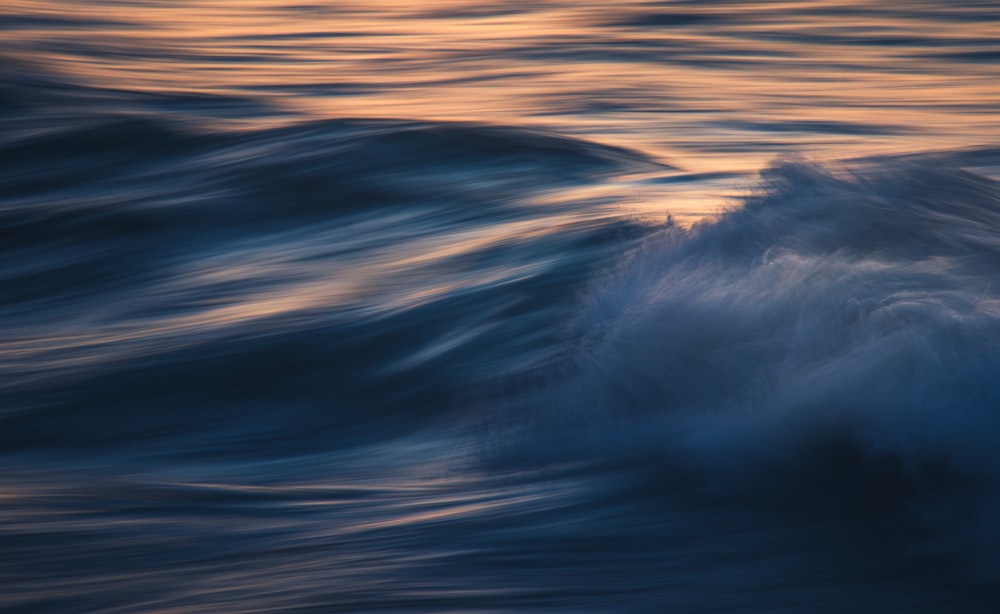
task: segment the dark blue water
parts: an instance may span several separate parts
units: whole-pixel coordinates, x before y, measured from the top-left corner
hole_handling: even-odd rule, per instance
[[[554,4],[499,11],[448,1],[422,14],[402,5],[342,6],[31,2],[0,9],[0,433],[0,608],[14,612],[544,612],[992,612],[1000,604],[1000,209],[995,4],[914,4],[896,12],[847,3],[705,3],[628,3],[616,17],[599,6]],[[812,68],[811,78],[840,84],[821,93],[803,84],[803,64],[834,49],[841,62]]]

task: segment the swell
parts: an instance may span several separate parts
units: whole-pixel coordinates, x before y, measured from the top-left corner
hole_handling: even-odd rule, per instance
[[[742,207],[688,231],[671,227],[647,241],[613,274],[593,285],[570,325],[572,343],[568,357],[538,391],[506,407],[500,420],[514,430],[496,440],[502,458],[634,463],[695,476],[708,490],[784,507],[790,499],[809,502],[842,522],[874,523],[898,537],[903,558],[948,555],[974,577],[993,578],[1000,572],[995,521],[1000,488],[1000,292],[1000,183],[946,165],[915,160],[876,162],[831,170],[804,163],[785,163],[769,169]]]
[[[99,239],[116,230],[185,228],[199,230],[254,221],[272,223],[283,216],[322,215],[357,211],[367,207],[440,198],[444,190],[451,198],[472,195],[480,206],[494,204],[524,189],[551,188],[567,181],[586,181],[627,171],[669,168],[633,151],[525,129],[466,123],[433,123],[398,120],[330,120],[257,131],[204,131],[167,118],[139,115],[97,116],[55,127],[51,121],[39,121],[38,129],[0,139],[0,154],[7,162],[0,173],[0,186],[6,194],[0,210],[0,230],[11,240],[31,241],[93,232]]]
[[[295,123],[250,130],[139,109],[124,114],[101,110],[64,116],[56,110],[88,91],[67,86],[37,108],[2,125],[0,153],[0,253],[9,264],[0,273],[0,320],[9,331],[0,344],[1,441],[8,452],[40,450],[171,453],[166,441],[185,441],[174,449],[184,454],[284,455],[294,450],[384,437],[422,425],[435,415],[449,412],[470,382],[482,386],[502,363],[544,353],[546,324],[596,262],[643,232],[639,224],[608,219],[606,215],[532,204],[533,196],[637,170],[665,167],[636,152],[527,129],[482,124],[358,119]]]

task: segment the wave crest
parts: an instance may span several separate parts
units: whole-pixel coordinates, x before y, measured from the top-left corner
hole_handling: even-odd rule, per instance
[[[904,497],[903,506],[932,531],[935,550],[959,551],[972,558],[975,570],[995,576],[1000,570],[997,518],[1000,480],[1000,282],[1000,184],[960,170],[898,160],[834,171],[803,163],[781,164],[763,173],[761,185],[739,209],[689,231],[670,228],[650,240],[586,297],[573,324],[575,344],[559,374],[529,401],[531,444],[517,449],[557,449],[573,457],[668,458],[672,464],[705,477],[715,489],[747,493],[794,489],[804,493],[857,493],[857,482],[878,479],[883,496]]]

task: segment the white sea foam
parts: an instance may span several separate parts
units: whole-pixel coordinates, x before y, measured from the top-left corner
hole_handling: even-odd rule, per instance
[[[838,172],[800,163],[779,165],[764,174],[759,191],[718,221],[685,231],[672,228],[653,238],[587,295],[572,326],[576,345],[557,376],[530,402],[533,430],[561,450],[590,457],[656,454],[705,477],[712,487],[742,492],[773,491],[775,486],[841,488],[845,473],[838,464],[861,465],[849,480],[884,479],[888,466],[892,481],[935,534],[935,546],[972,556],[977,572],[1000,572],[996,513],[1000,490],[1000,185],[969,173],[912,162],[884,162]]]

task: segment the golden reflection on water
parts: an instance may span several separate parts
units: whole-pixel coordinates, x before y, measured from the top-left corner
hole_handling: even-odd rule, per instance
[[[36,51],[35,57],[56,69],[98,86],[143,91],[253,95],[317,117],[383,117],[440,120],[468,120],[536,126],[639,149],[696,171],[754,171],[777,156],[795,152],[820,157],[842,157],[993,144],[1000,135],[1000,72],[996,58],[1000,21],[963,18],[963,8],[913,1],[904,8],[881,8],[862,1],[735,2],[671,5],[629,1],[612,6],[591,0],[569,3],[526,2],[500,8],[467,1],[398,2],[394,1],[301,3],[281,0],[69,3],[18,0],[0,9],[0,13],[36,18],[5,34],[7,46]]]
[[[605,201],[629,208],[640,218],[663,219],[667,201],[674,218],[685,224],[716,213],[749,181],[740,175],[758,170],[777,157],[799,154],[825,159],[996,145],[1000,139],[1000,19],[964,18],[962,9],[915,1],[906,10],[875,7],[864,1],[748,2],[654,5],[632,0],[612,6],[592,0],[569,3],[528,2],[497,9],[467,0],[401,1],[303,3],[289,0],[70,3],[47,0],[19,0],[0,6],[0,19],[9,19],[2,51],[91,86],[129,92],[211,94],[263,100],[295,113],[290,118],[393,118],[482,122],[534,127],[638,150],[690,173],[721,173],[715,183],[661,183],[634,177],[540,193],[534,203],[558,209],[560,203]],[[129,354],[129,342],[178,344],[178,337],[285,316],[321,308],[357,309],[373,318],[422,304],[465,285],[502,284],[533,273],[508,263],[495,271],[477,270],[475,280],[456,275],[444,281],[432,265],[583,220],[566,210],[542,225],[531,219],[411,240],[395,239],[383,253],[366,252],[346,276],[311,270],[290,250],[287,262],[242,264],[231,259],[185,272],[184,284],[211,286],[213,276],[254,279],[274,267],[300,270],[304,279],[198,306],[190,313],[149,321],[132,318],[133,328],[93,326],[48,336],[43,348],[17,339],[0,346],[0,360],[9,364],[52,353],[67,367],[89,358],[64,353],[68,348],[107,347]],[[256,126],[276,119],[263,113]]]

